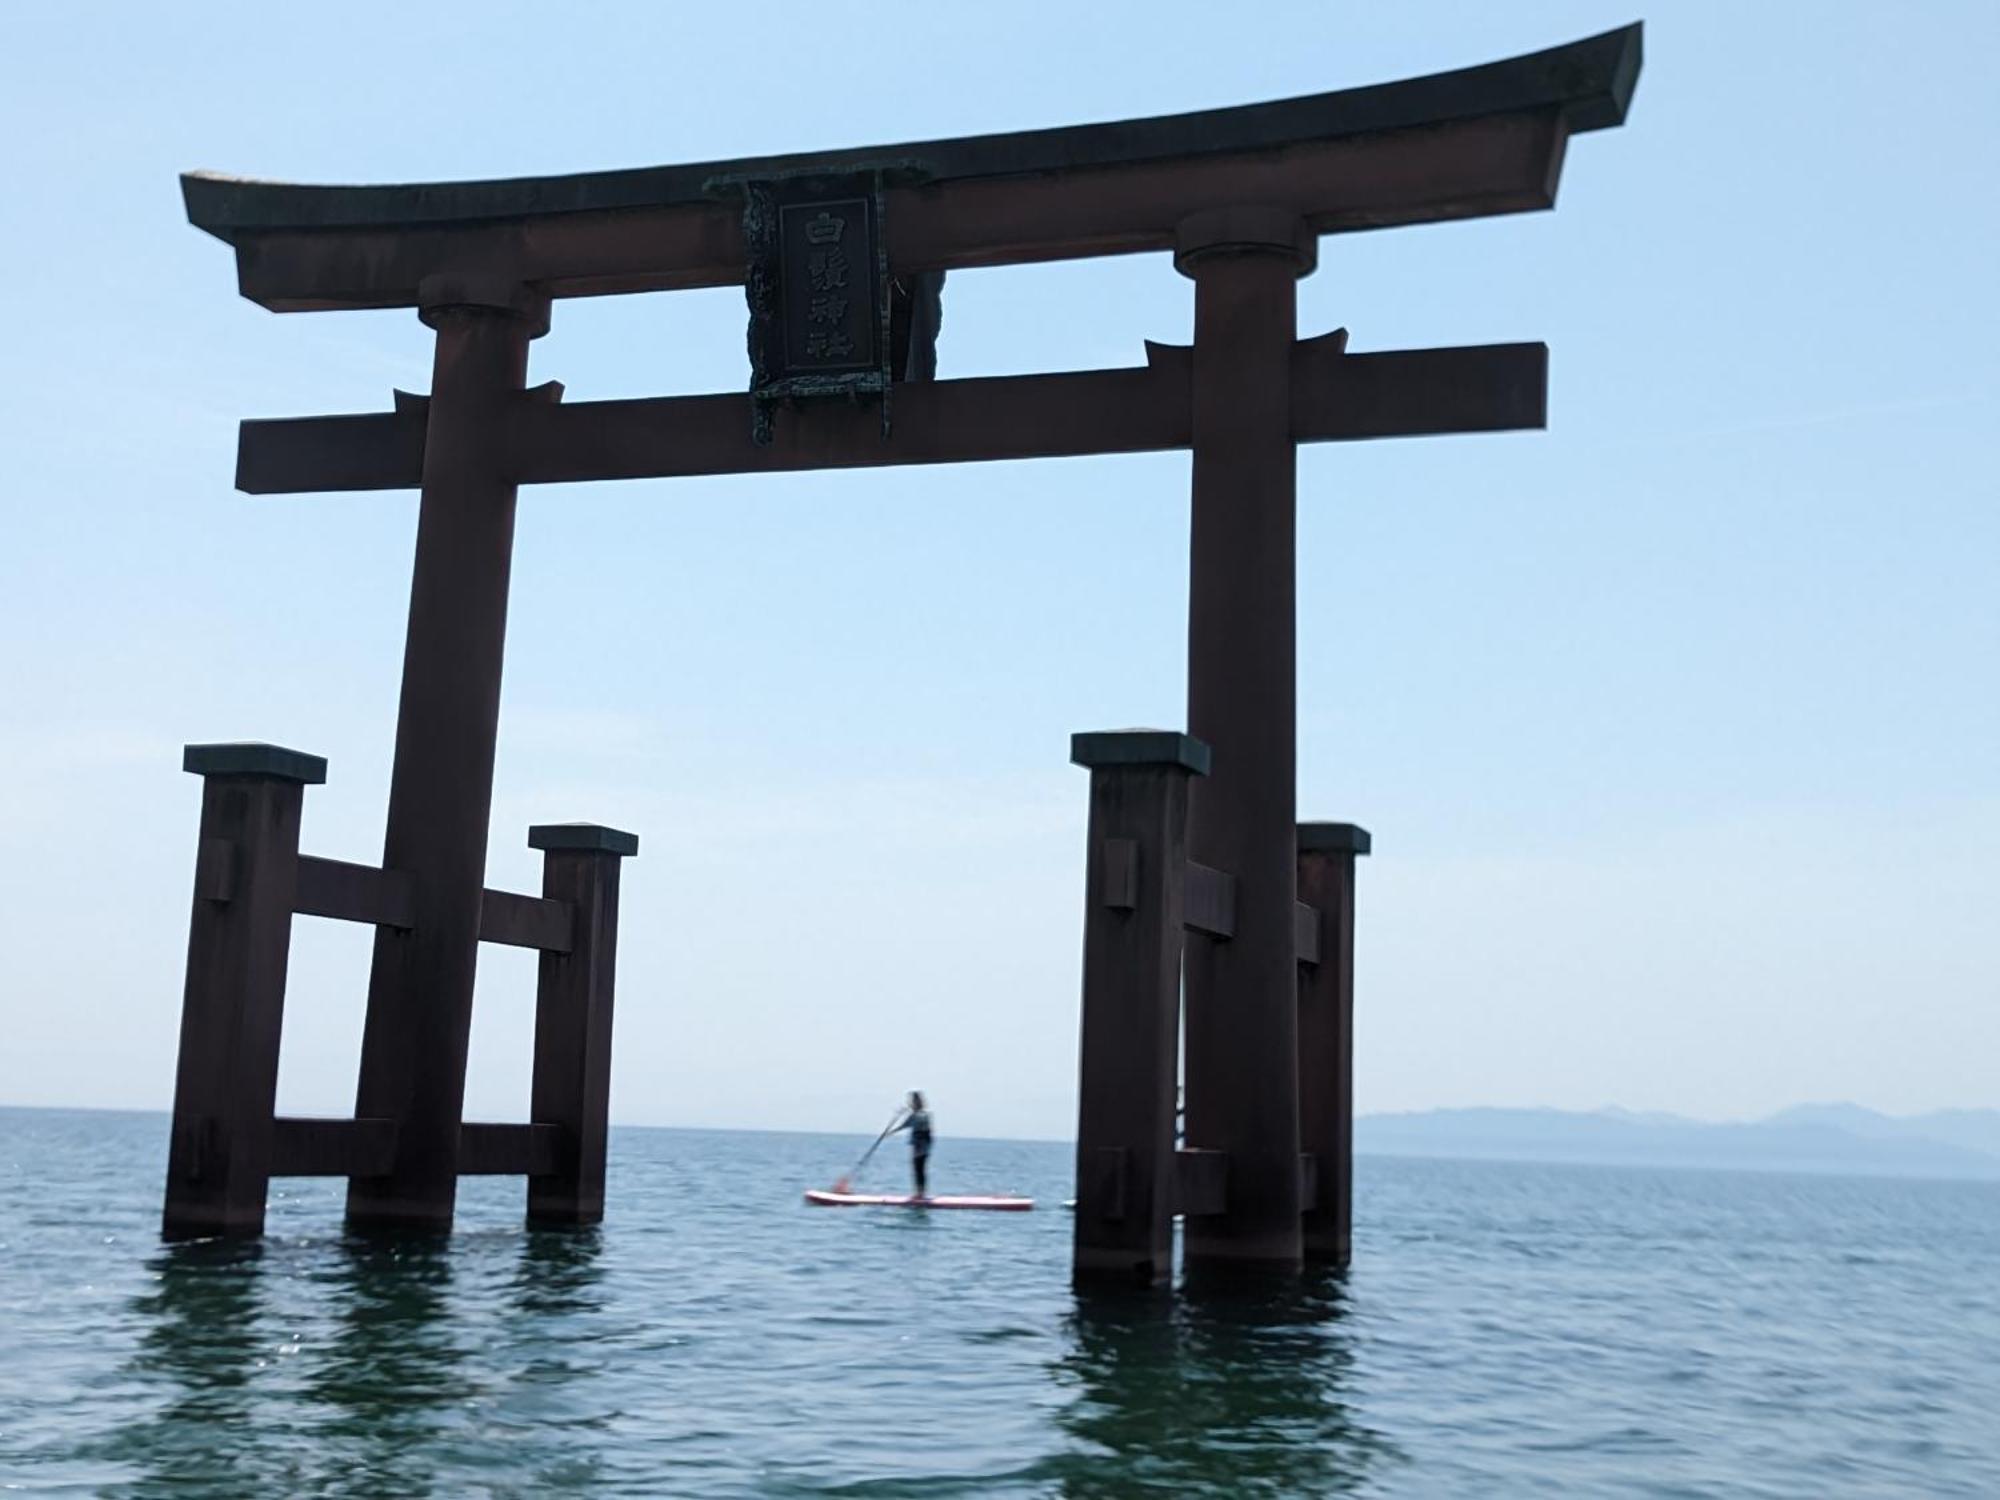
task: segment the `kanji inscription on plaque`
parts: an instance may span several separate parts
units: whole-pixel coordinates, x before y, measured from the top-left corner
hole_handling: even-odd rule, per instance
[[[885,400],[889,383],[889,287],[881,240],[882,191],[878,173],[809,174],[740,183],[745,202],[746,286],[751,316],[752,393],[757,403],[756,432],[760,441],[768,437],[774,404],[826,397],[877,397]]]
[[[879,362],[876,348],[879,314],[875,304],[874,257],[870,248],[872,205],[867,197],[831,201],[782,204],[779,210],[780,290],[785,375],[799,375],[875,369]]]

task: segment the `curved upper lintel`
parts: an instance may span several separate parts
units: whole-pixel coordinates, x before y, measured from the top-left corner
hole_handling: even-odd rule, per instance
[[[1639,23],[1535,54],[1419,78],[1261,104],[1117,122],[853,150],[533,178],[382,186],[316,186],[254,181],[196,172],[181,178],[188,215],[194,225],[232,244],[273,232],[439,229],[611,210],[657,209],[708,202],[715,179],[772,176],[822,168],[919,163],[932,184],[1104,170],[1261,152],[1496,116],[1560,115],[1570,134],[1622,125],[1640,71],[1642,27]]]

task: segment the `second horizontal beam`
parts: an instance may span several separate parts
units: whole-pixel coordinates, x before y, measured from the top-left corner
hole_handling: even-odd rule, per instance
[[[511,449],[508,472],[525,484],[1037,458],[1176,450],[1192,443],[1190,350],[1153,345],[1148,366],[1123,369],[911,383],[892,388],[892,431],[885,437],[874,406],[822,401],[778,411],[770,444],[753,442],[751,397],[737,393],[562,404],[523,400],[497,441]],[[1337,336],[1299,342],[1294,355],[1292,432],[1298,443],[1534,428],[1545,426],[1547,349],[1539,343],[1348,354]],[[394,413],[245,421],[240,429],[237,487],[252,494],[415,488],[421,483],[427,406],[411,401]]]

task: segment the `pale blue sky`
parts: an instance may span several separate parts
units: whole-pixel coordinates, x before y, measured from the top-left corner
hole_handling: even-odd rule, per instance
[[[1836,1095],[1894,1111],[2000,1103],[1999,529],[1993,447],[2000,383],[1995,204],[2000,7],[1969,5],[1261,4],[1138,4],[884,7],[66,6],[14,11],[0,68],[0,285],[8,289],[0,428],[0,938],[0,1102],[164,1106],[170,1096],[198,786],[177,769],[182,741],[259,737],[329,755],[331,780],[307,797],[309,851],[378,859],[414,521],[413,494],[252,500],[230,490],[238,418],[373,409],[428,382],[427,335],[410,313],[274,316],[236,298],[229,252],[184,224],[175,173],[197,167],[301,181],[397,181],[569,171],[1051,125],[1255,101],[1484,62],[1645,18],[1647,65],[1629,125],[1574,141],[1555,213],[1329,239],[1301,296],[1302,333],[1349,326],[1356,350],[1538,338],[1552,345],[1549,433],[1311,448],[1301,455],[1301,811],[1375,829],[1360,895],[1358,1103],[1366,1110],[1480,1103],[1666,1108],[1714,1118]],[[1187,476],[1177,456],[529,491],[522,502],[495,811],[492,883],[533,888],[529,821],[597,818],[643,835],[626,883],[614,1115],[629,1122],[869,1128],[907,1086],[927,1087],[946,1131],[1062,1136],[1072,1127],[1085,775],[1065,764],[1072,729],[1182,721]],[[1191,292],[1162,255],[952,277],[941,354],[944,375],[1137,363],[1143,338],[1185,339]],[[560,303],[532,370],[582,398],[741,387],[740,292]],[[303,1112],[350,1106],[369,940],[365,931],[302,920],[295,940],[281,1102]],[[525,1110],[532,958],[485,950],[469,1108],[502,1119]]]

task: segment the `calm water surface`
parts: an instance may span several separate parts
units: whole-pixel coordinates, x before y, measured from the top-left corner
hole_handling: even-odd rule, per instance
[[[1278,1291],[1078,1300],[1066,1287],[1067,1214],[924,1215],[806,1209],[797,1196],[852,1161],[859,1138],[634,1130],[613,1134],[612,1218],[599,1232],[531,1234],[520,1227],[518,1181],[473,1181],[449,1242],[380,1245],[342,1236],[336,1184],[288,1184],[261,1247],[159,1246],[155,1226],[166,1133],[163,1117],[0,1110],[0,1491],[120,1495],[1248,1495],[2000,1495],[2000,1185],[1380,1160],[1359,1164],[1355,1269]],[[963,1191],[1027,1190],[1053,1206],[1067,1194],[1068,1154],[1056,1145],[940,1140],[933,1184]]]

